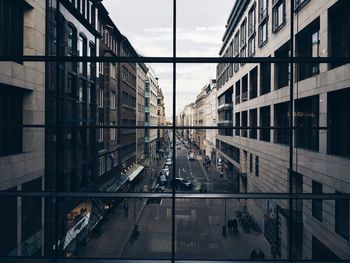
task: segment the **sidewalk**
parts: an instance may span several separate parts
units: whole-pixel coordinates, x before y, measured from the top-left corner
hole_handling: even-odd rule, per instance
[[[128,242],[134,227],[134,214],[135,216],[135,224],[137,224],[147,203],[147,199],[132,198],[128,199],[129,209],[128,217],[125,217],[123,207],[123,201],[116,208],[114,213],[107,215],[106,222],[101,225],[101,235],[95,238],[90,239],[86,245],[79,248],[77,252],[77,257],[88,257],[95,258],[93,257],[112,258],[120,258]],[[162,167],[164,161],[160,159],[159,163],[156,161],[152,162],[144,176],[135,189],[144,189],[144,185],[148,185],[148,191],[150,191],[156,182],[156,177]],[[153,168],[153,172],[152,176],[154,179],[151,183],[150,176]]]

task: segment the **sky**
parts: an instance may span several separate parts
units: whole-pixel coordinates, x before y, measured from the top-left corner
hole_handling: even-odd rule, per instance
[[[173,54],[173,0],[102,0],[116,26],[129,40],[140,55],[155,57],[171,57]],[[228,18],[234,4],[235,0],[177,0],[177,51],[177,56],[212,57],[217,57],[222,43],[222,39]],[[178,112],[182,110],[184,106],[194,101],[196,96],[209,80],[216,78],[216,64],[177,64],[176,73],[176,89],[177,93],[176,102],[176,111]],[[172,64],[150,64],[159,79],[159,84],[162,89],[165,99],[166,116],[170,118],[173,114],[172,110],[173,94],[172,80],[173,74]]]

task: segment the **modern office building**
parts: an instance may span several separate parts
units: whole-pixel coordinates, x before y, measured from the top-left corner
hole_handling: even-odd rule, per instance
[[[45,171],[45,130],[41,128],[25,127],[21,125],[45,125],[45,66],[44,62],[9,61],[0,63],[0,191],[44,191]],[[41,198],[15,197],[0,197],[1,214],[0,219],[0,256],[39,256],[43,255],[44,232],[42,226],[44,222],[44,211]],[[46,26],[45,21],[46,7],[45,3],[32,0],[26,1],[0,1],[0,56],[13,56],[20,57],[24,55],[45,55],[45,48]]]
[[[153,69],[149,66],[149,71],[147,72],[147,76],[145,94],[145,126],[150,127],[145,130],[145,155],[152,160],[152,159],[156,158],[157,136],[157,129],[152,127],[156,127],[158,123],[157,112],[157,101],[158,91],[159,87],[158,80]]]
[[[217,146],[220,158],[224,161],[224,176],[233,177],[237,192],[269,193],[273,192],[284,193],[291,191],[302,193],[348,193],[350,188],[350,172],[349,109],[350,89],[350,64],[336,62],[323,64],[313,63],[293,64],[293,71],[288,63],[269,63],[253,64],[249,63],[219,64],[217,68],[219,126],[224,125],[233,125],[239,128],[234,130],[220,130],[217,139]],[[288,255],[288,248],[293,247],[293,257],[301,259],[328,259],[332,260],[349,258],[350,251],[349,234],[349,200],[306,200],[293,202],[293,221],[288,210],[288,202],[283,200],[261,200],[257,199],[241,203],[264,228],[264,235],[271,245],[276,245],[279,257],[284,258]],[[290,0],[270,0],[248,1],[237,0],[229,17],[220,52],[221,57],[265,57],[288,58],[290,54],[290,37],[291,19]],[[350,57],[349,21],[350,1],[345,0],[317,1],[296,1],[293,12],[294,26],[295,56],[306,57]],[[293,135],[293,171],[290,171],[289,160],[289,119],[292,115],[295,128]],[[293,77],[294,92],[293,97],[294,114],[290,115],[290,78]],[[288,220],[293,222],[293,244],[288,244]],[[317,127],[328,127],[321,130]]]

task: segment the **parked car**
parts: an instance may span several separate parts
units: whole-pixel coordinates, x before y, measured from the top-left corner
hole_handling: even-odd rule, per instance
[[[172,164],[172,159],[171,158],[167,158],[165,164],[169,166],[173,165]]]
[[[167,178],[170,174],[170,170],[168,165],[165,165],[162,170],[163,174],[167,175],[166,176]]]

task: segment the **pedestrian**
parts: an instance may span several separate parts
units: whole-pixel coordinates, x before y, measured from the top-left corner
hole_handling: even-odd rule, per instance
[[[271,254],[274,260],[275,258],[276,260],[277,252],[277,247],[274,243],[271,247]]]
[[[236,218],[234,218],[233,217],[232,222],[233,233],[236,234],[238,233],[238,222]]]
[[[265,255],[263,251],[260,249],[259,248],[258,257],[260,259],[265,259]]]
[[[232,225],[233,221],[232,223],[232,219],[229,219],[227,223],[229,235],[230,234],[231,236],[233,232],[231,231],[233,230]]]
[[[257,253],[255,249],[253,249],[250,255],[250,259],[252,259],[253,260],[258,258],[258,257]]]
[[[124,216],[127,217],[128,217],[128,214],[129,206],[126,200],[125,201],[123,206],[124,210]]]

